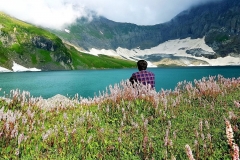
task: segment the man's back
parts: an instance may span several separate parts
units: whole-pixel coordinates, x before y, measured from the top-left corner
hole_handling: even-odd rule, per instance
[[[146,70],[143,70],[133,73],[130,79],[130,81],[137,81],[145,85],[148,84],[150,84],[153,89],[155,86],[155,77],[154,73],[151,72]]]

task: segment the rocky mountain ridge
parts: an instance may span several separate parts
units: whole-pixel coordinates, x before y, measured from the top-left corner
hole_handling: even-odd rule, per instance
[[[196,56],[203,56],[210,59],[215,59],[219,57],[225,57],[229,55],[239,57],[240,53],[240,38],[239,34],[240,30],[240,0],[223,0],[221,1],[213,2],[206,4],[193,7],[180,13],[170,21],[165,23],[149,26],[140,26],[128,23],[118,23],[107,19],[103,17],[96,17],[90,22],[83,18],[78,20],[77,22],[67,27],[70,32],[58,31],[51,31],[66,41],[71,43],[88,51],[93,48],[99,50],[103,49],[110,50],[115,50],[119,47],[128,49],[130,50],[136,48],[142,49],[142,50],[151,48],[169,40],[190,38],[195,39],[200,38],[204,38],[205,43],[212,48],[214,53],[207,54],[203,54],[204,51],[199,48],[195,48],[195,50],[187,51],[189,54],[193,54]]]

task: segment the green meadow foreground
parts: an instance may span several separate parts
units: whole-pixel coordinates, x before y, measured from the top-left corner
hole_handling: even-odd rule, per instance
[[[58,95],[49,99],[43,99],[40,97],[32,97],[29,92],[16,90],[12,90],[10,94],[0,98],[0,159],[132,159],[192,159],[235,159],[239,159],[240,134],[240,78],[225,78],[220,75],[216,77],[208,77],[192,82],[179,82],[174,91],[164,90],[157,92],[145,86],[137,85],[133,87],[126,81],[111,86],[94,98],[82,98],[77,95],[73,98],[68,98]]]

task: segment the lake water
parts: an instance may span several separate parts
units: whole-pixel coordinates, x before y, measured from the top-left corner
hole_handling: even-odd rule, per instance
[[[41,96],[44,98],[48,98],[53,96],[59,94],[72,97],[77,93],[83,97],[92,97],[99,94],[99,92],[105,91],[109,86],[122,81],[122,80],[126,80],[130,77],[132,73],[137,71],[137,69],[110,69],[108,70],[85,70],[63,71],[34,72],[24,72],[4,73],[0,73],[0,96],[4,95],[4,92],[8,94],[10,90],[15,89],[25,90],[30,92],[32,96],[37,97]],[[174,89],[178,82],[186,80],[189,81],[199,80],[203,77],[222,75],[226,78],[236,78],[240,77],[240,66],[225,66],[223,67],[187,67],[165,68],[149,68],[147,69],[155,73],[156,79],[156,90],[158,91],[162,89]]]

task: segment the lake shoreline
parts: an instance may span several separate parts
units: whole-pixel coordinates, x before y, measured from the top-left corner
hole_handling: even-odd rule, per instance
[[[0,91],[0,96],[9,95],[11,90],[15,90],[18,89],[22,91],[29,91],[31,94],[31,96],[38,97],[42,97],[45,99],[50,98],[58,94],[68,97],[74,97],[77,93],[79,96],[92,98],[100,93],[104,92],[111,86],[117,85],[123,81],[128,80],[132,74],[137,71],[137,68],[127,68],[125,69],[84,70],[56,71],[23,72],[5,73],[0,73],[0,88],[3,88]],[[198,80],[204,77],[215,76],[221,75],[227,78],[236,78],[240,77],[240,66],[224,66],[210,67],[204,66],[206,67],[177,67],[155,68],[146,69],[155,73],[156,85],[156,90],[159,91],[163,89],[166,90],[174,90],[178,83],[183,81],[194,82],[194,80]]]

